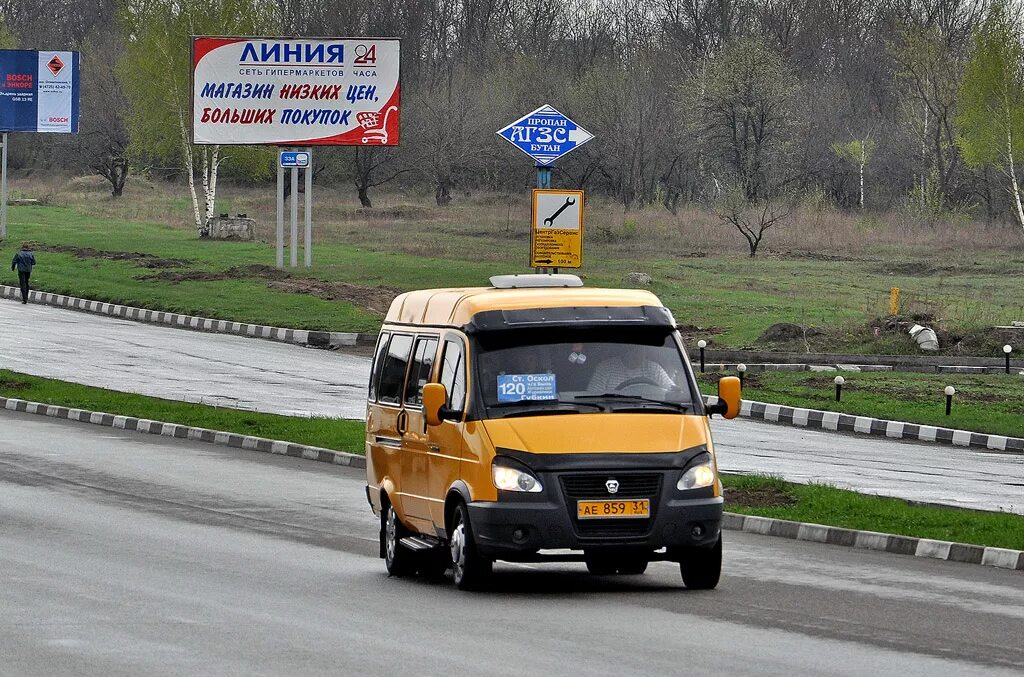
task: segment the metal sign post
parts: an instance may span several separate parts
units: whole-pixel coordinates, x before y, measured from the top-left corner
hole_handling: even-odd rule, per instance
[[[290,265],[293,269],[298,266],[298,234],[299,172],[301,168],[305,175],[304,234],[304,262],[306,267],[312,267],[312,199],[311,148],[304,151],[279,151],[277,198],[277,268],[284,268],[284,177],[285,169],[290,169]]]
[[[284,268],[284,169],[279,161],[277,173],[277,212],[276,235],[276,266],[279,270]]]
[[[7,185],[7,168],[8,146],[8,132],[2,133],[2,178],[0,178],[0,241],[6,239],[7,234],[6,221],[8,196]]]
[[[292,166],[291,171],[290,214],[291,218],[290,257],[290,267],[295,268],[298,264],[298,174],[299,170],[297,166]]]
[[[312,224],[311,220],[312,208],[312,166],[307,166],[305,170],[305,193],[304,216],[305,221],[304,240],[304,264],[306,268],[312,267]],[[308,148],[306,152],[311,160],[312,149]]]

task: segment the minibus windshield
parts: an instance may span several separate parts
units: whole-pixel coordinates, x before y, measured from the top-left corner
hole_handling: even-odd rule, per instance
[[[518,330],[480,333],[476,335],[476,380],[482,401],[490,417],[534,415],[545,413],[640,412],[663,413],[704,413],[690,372],[682,356],[675,332],[668,328],[630,328]]]

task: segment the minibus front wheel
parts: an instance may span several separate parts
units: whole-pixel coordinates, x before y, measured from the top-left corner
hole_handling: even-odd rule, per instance
[[[388,502],[382,518],[381,538],[386,568],[390,576],[401,577],[410,575],[415,572],[413,557],[414,553],[400,543],[401,539],[405,537],[410,533],[401,522],[393,506]]]
[[[452,514],[449,543],[450,548],[454,583],[460,590],[471,590],[480,588],[489,577],[492,571],[493,561],[483,556],[478,552],[469,519],[466,504],[460,501],[455,507]]]
[[[696,590],[707,590],[714,589],[718,584],[720,578],[722,562],[722,539],[720,535],[714,546],[710,548],[703,547],[687,547],[682,550],[680,561],[681,575],[686,588]]]

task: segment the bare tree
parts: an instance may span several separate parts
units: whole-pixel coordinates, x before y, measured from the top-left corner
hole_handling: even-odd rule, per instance
[[[792,209],[786,202],[780,199],[759,198],[752,201],[748,200],[742,187],[736,187],[727,192],[715,208],[715,213],[718,218],[736,228],[747,241],[749,257],[756,257],[758,249],[767,230],[788,218]]]
[[[398,155],[396,147],[368,146],[356,146],[352,151],[352,161],[351,165],[352,179],[357,191],[357,195],[362,207],[371,209],[372,203],[369,194],[370,189],[390,182],[410,169],[399,166],[396,160]]]

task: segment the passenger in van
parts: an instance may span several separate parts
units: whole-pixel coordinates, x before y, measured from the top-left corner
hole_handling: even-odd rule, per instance
[[[624,384],[647,383],[669,390],[675,388],[675,384],[660,364],[648,357],[646,347],[638,344],[622,344],[622,352],[599,363],[593,374],[588,388],[590,392],[597,393],[615,392]]]

